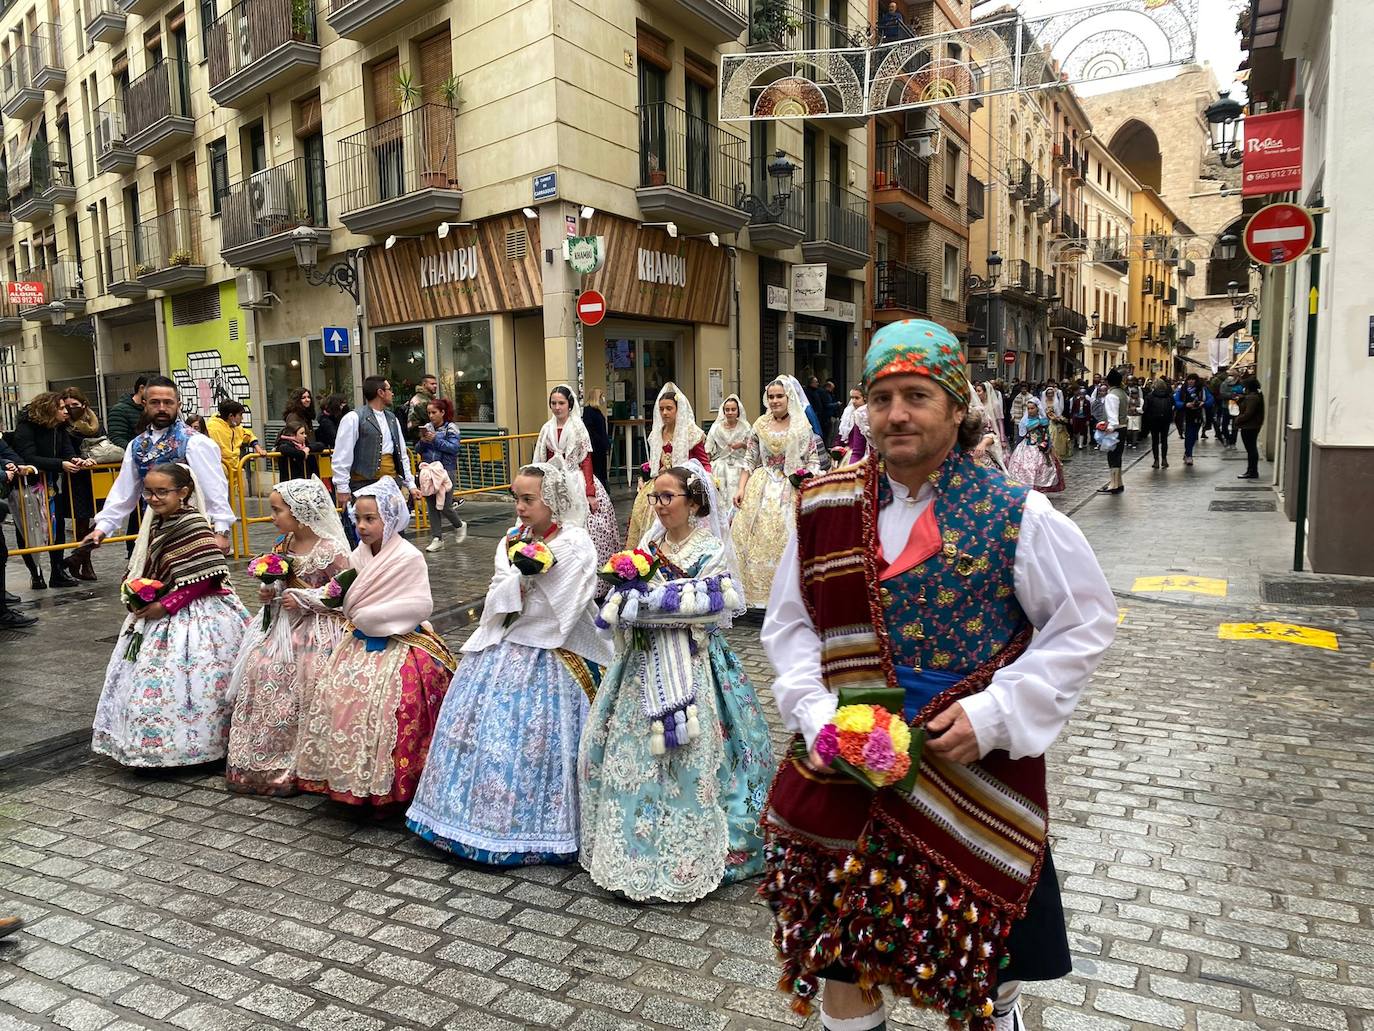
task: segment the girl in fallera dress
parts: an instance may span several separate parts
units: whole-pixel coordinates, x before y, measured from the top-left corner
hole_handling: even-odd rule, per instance
[[[232,709],[229,685],[249,614],[228,584],[229,568],[205,515],[190,467],[178,464],[153,465],[144,478],[143,495],[150,511],[142,521],[126,577],[157,581],[157,598],[126,616],[109,664],[94,723],[93,750],[130,767],[179,767],[209,762],[225,757]]]
[[[427,622],[433,608],[426,562],[422,553],[400,535],[410,517],[396,480],[387,477],[353,493],[349,514],[358,530],[359,544],[352,553],[350,569],[357,576],[346,585],[339,576],[319,591],[287,590],[284,607],[323,608],[343,585],[341,609],[347,621],[344,634],[323,665],[308,712],[303,716],[297,756],[299,788],[351,804],[379,806],[411,800],[422,772],[439,710],[456,664],[443,641]]]
[[[599,567],[619,548],[619,532],[614,507],[604,484],[594,475],[591,439],[572,388],[566,384],[559,384],[549,395],[550,417],[541,429],[534,451],[535,462],[547,462],[557,457],[570,469],[578,470],[582,478],[588,514],[585,529],[595,548]]]
[[[654,517],[646,497],[653,489],[654,478],[667,468],[695,459],[709,471],[712,466],[705,445],[705,435],[696,422],[691,404],[675,383],[667,382],[661,389],[656,400],[652,426],[647,439],[649,474],[644,477],[633,506],[625,542],[625,548],[635,548]]]
[[[338,609],[285,609],[282,589],[320,589],[350,565],[349,547],[331,496],[318,477],[282,481],[273,488],[269,500],[273,524],[281,533],[272,550],[290,559],[290,577],[279,585],[263,585],[259,596],[270,619],[266,631],[261,618],[250,621],[230,691],[235,703],[225,776],[231,790],[267,795],[293,794],[296,789],[296,747],[302,713],[309,710],[320,668],[342,636],[345,618]]]
[[[764,399],[767,410],[754,424],[750,446],[750,469],[744,473],[734,501],[738,510],[731,525],[734,547],[738,553],[746,603],[751,607],[765,607],[782,553],[793,526],[794,490],[790,477],[802,468],[813,474],[819,471],[819,443],[807,418],[800,395],[782,377],[767,385]]]
[[[707,449],[719,495],[729,507],[728,517],[732,517],[734,512],[733,501],[741,480],[749,465],[749,442],[752,431],[739,395],[731,394],[725,398],[720,407],[720,418],[714,422],[707,436]]]
[[[524,467],[512,483],[519,523],[496,545],[495,568],[479,627],[462,648],[464,655],[443,705],[426,767],[408,814],[407,826],[431,844],[467,859],[498,866],[573,862],[579,847],[577,751],[590,700],[612,653],[609,642],[596,631],[593,597],[600,560],[583,525],[587,512],[583,471],[556,461]],[[541,573],[525,574],[511,562],[510,548],[530,541],[541,542],[552,552],[554,563]]]
[[[1065,486],[1062,466],[1053,446],[1050,421],[1041,413],[1039,403],[1033,400],[1027,403],[1026,412],[1018,427],[1021,440],[1013,452],[1008,464],[1007,472],[1008,476],[1046,494],[1062,491]]]
[[[602,608],[602,622],[618,627],[616,657],[599,688],[582,739],[579,761],[582,823],[581,862],[597,885],[635,900],[695,901],[721,885],[758,874],[762,861],[758,822],[772,775],[772,752],[764,715],[748,678],[722,632],[743,609],[729,538],[708,470],[694,462],[689,468],[673,467],[653,480],[656,521],[642,545],[660,564],[643,593],[616,591]]]

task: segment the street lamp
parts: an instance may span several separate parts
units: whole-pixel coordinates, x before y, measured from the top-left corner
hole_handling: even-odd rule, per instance
[[[356,252],[351,251],[345,252],[344,258],[322,273],[317,271],[319,244],[315,229],[307,226],[300,226],[291,232],[291,241],[297,264],[308,282],[314,285],[333,285],[350,296],[357,306],[360,302]]]
[[[1238,299],[1240,292],[1240,284],[1236,281],[1229,281],[1227,288],[1227,292],[1229,297],[1233,303]]]
[[[1237,253],[1239,241],[1237,237],[1233,234],[1228,233],[1220,237],[1217,242],[1217,253],[1219,258],[1223,261],[1230,261],[1234,259]]]
[[[1095,338],[1098,335],[1101,324],[1101,319],[1099,311],[1094,311],[1090,317],[1092,333]]]
[[[1217,99],[1204,110],[1211,136],[1211,149],[1218,154],[1222,165],[1229,168],[1237,167],[1242,163],[1243,155],[1237,141],[1244,112],[1243,105],[1230,97],[1229,91],[1222,91]]]
[[[738,187],[739,193],[738,206],[760,220],[767,219],[774,222],[780,220],[791,196],[795,166],[787,158],[784,150],[778,148],[766,166],[767,176],[773,181],[776,195],[769,199],[767,186],[763,183],[764,191],[762,196],[752,192],[745,191],[742,184]]]

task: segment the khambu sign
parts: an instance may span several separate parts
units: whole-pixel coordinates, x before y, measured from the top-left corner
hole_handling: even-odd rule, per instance
[[[679,287],[687,287],[687,258],[681,254],[671,254],[655,250],[638,248],[638,277],[641,282]]]
[[[478,272],[477,245],[452,248],[438,254],[426,255],[421,258],[419,265],[419,285],[422,290],[439,284],[454,283],[476,279]]]
[[[1244,121],[1243,177],[1242,194],[1248,196],[1302,190],[1304,121],[1302,110],[1286,110],[1265,114],[1247,116]]]

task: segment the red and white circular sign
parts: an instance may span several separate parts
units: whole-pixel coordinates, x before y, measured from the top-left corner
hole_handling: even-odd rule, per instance
[[[1017,352],[1013,350],[1006,350],[1003,355],[1003,361],[1007,364],[1014,364],[1017,359]]]
[[[579,295],[576,302],[577,316],[580,322],[587,326],[594,326],[598,324],[604,319],[606,312],[606,301],[602,294],[594,290],[586,290]]]
[[[1246,250],[1255,261],[1270,265],[1284,265],[1302,256],[1312,245],[1315,238],[1315,226],[1309,213],[1301,206],[1288,203],[1277,203],[1266,206],[1252,216],[1245,229],[1244,242]]]

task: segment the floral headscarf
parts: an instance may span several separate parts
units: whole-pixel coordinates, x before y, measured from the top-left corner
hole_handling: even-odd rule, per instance
[[[909,319],[888,324],[874,334],[865,359],[863,382],[866,388],[882,377],[897,374],[913,374],[931,378],[961,405],[968,405],[970,392],[964,370],[964,347],[949,330],[937,323],[922,319]]]
[[[382,544],[386,544],[409,525],[410,515],[404,498],[395,480],[388,476],[353,493],[349,509],[350,518],[356,523],[356,502],[360,497],[374,497],[384,527]]]

